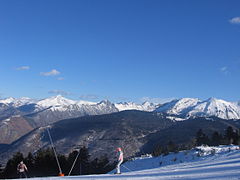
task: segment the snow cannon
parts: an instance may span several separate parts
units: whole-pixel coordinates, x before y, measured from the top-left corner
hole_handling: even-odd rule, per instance
[[[64,174],[63,173],[59,173],[58,176],[64,176]]]

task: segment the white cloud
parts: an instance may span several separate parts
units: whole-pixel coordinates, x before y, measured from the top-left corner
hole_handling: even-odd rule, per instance
[[[163,104],[169,102],[177,98],[157,98],[147,97],[143,97],[139,100],[142,102],[144,102],[148,101],[149,102]]]
[[[22,67],[17,67],[16,70],[29,70],[31,68],[28,66],[20,66]]]
[[[220,70],[222,73],[227,74],[229,73],[228,69],[225,65],[224,67],[221,67]]]
[[[87,94],[85,95],[81,95],[79,98],[83,100],[98,100],[100,97],[97,95],[91,94]]]
[[[133,101],[131,98],[125,97],[118,97],[116,98],[117,102],[126,102]]]
[[[40,75],[45,76],[55,76],[60,74],[60,72],[55,69],[54,69],[49,72],[41,72]]]
[[[223,67],[219,70],[224,71],[228,70],[227,69],[227,67]]]
[[[66,91],[60,90],[51,90],[47,92],[50,94],[54,94],[61,95],[65,96],[73,94],[71,93]]]
[[[240,17],[235,17],[231,19],[228,21],[233,24],[240,24]]]
[[[56,79],[60,81],[61,81],[65,79],[63,77],[59,77],[59,78]]]

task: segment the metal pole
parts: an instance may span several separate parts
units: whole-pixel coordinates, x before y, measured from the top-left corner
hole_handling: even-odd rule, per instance
[[[55,150],[51,135],[49,130],[49,126],[47,129],[47,131],[49,136],[53,151],[54,151],[54,153],[57,163],[59,169],[59,173],[62,174],[62,172],[59,161],[57,155],[56,150]]]
[[[71,173],[73,168],[74,168],[75,164],[80,153],[80,149],[74,161],[69,173],[68,175],[69,177]]]

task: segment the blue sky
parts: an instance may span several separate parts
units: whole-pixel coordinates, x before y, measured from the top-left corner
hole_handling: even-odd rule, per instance
[[[19,97],[43,98],[60,94],[73,99],[81,99],[93,101],[98,101],[102,99],[108,99],[112,101],[134,101],[139,102],[144,100],[161,101],[173,98],[192,97],[203,99],[214,97],[232,101],[240,100],[240,16],[240,0],[203,0],[199,1],[185,0],[72,0],[41,0],[37,1],[27,0],[0,0],[0,94],[1,98],[12,96]]]

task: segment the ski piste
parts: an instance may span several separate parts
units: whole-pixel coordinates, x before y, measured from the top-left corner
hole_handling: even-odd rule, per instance
[[[193,179],[197,180],[202,179],[215,179],[224,180],[228,179],[235,180],[240,180],[240,174],[239,172],[240,168],[240,151],[238,146],[228,145],[230,146],[219,146],[213,147],[203,146],[195,148],[191,150],[186,151],[182,151],[178,153],[170,153],[169,155],[156,157],[139,157],[122,164],[132,170],[131,172],[122,166],[121,167],[122,174],[114,174],[114,170],[108,174],[94,175],[71,176],[57,177],[41,177],[29,178],[29,180],[59,180],[57,179],[66,180],[147,180],[162,180],[179,179],[183,180],[188,179]],[[174,158],[178,159],[175,161],[170,161]],[[164,162],[160,165],[160,161]]]

